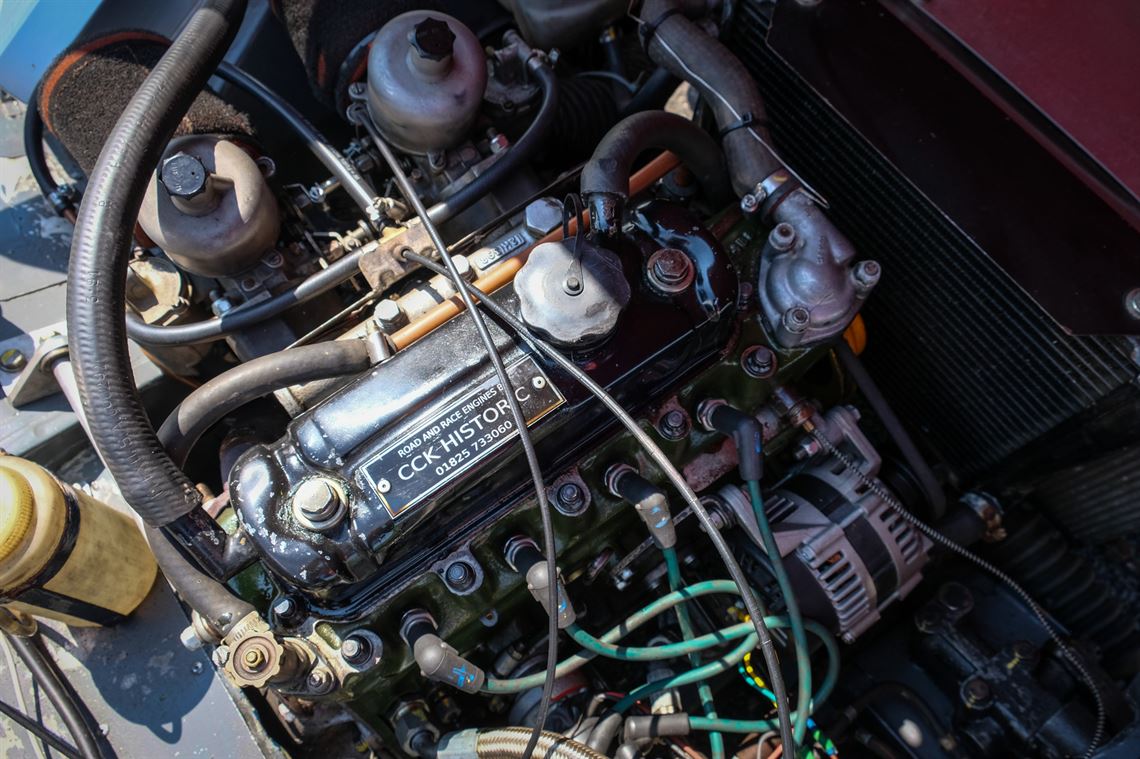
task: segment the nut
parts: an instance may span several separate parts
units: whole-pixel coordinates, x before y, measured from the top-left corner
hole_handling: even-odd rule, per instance
[[[876,261],[870,260],[863,260],[854,269],[852,275],[857,287],[862,290],[869,290],[877,284],[881,275],[881,267]]]
[[[806,308],[800,306],[796,306],[789,309],[784,313],[782,318],[783,326],[789,333],[798,334],[807,330],[810,322],[810,315]]]
[[[665,294],[673,294],[682,292],[690,286],[693,281],[695,274],[693,263],[686,253],[676,248],[661,248],[650,257],[647,267],[650,284],[656,289]]]

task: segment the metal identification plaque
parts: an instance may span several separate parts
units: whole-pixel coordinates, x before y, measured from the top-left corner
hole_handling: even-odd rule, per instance
[[[395,517],[431,496],[499,448],[517,436],[518,432],[506,398],[495,377],[491,377],[422,423],[366,462],[361,469],[367,483],[376,493],[391,516]],[[565,402],[563,395],[551,384],[535,360],[528,356],[507,367],[507,373],[529,427]]]

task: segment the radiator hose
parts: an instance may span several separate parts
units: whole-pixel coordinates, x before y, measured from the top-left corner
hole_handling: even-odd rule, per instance
[[[224,629],[251,609],[187,560],[154,529],[195,513],[201,497],[190,480],[168,456],[153,429],[134,382],[128,351],[124,313],[127,269],[135,222],[148,181],[175,129],[221,59],[237,31],[246,7],[246,0],[204,0],[195,9],[172,44],[132,98],[107,139],[90,176],[73,235],[68,279],[67,316],[70,354],[92,441],[128,503],[146,524],[159,565],[177,592],[195,609]]]
[[[731,198],[725,171],[724,156],[714,140],[697,125],[679,116],[662,111],[647,111],[624,118],[606,134],[583,169],[580,181],[581,192],[590,210],[592,228],[602,234],[611,234],[619,230],[625,203],[629,196],[629,179],[634,160],[644,151],[649,149],[668,150],[676,153],[698,181],[714,203],[723,204]]]
[[[125,308],[126,273],[135,222],[151,174],[173,132],[231,43],[244,13],[246,0],[204,0],[193,12],[184,27],[133,97],[108,137],[89,180],[74,231],[68,279],[67,316],[70,355],[94,443],[129,505],[150,525],[162,526],[198,507],[201,495],[165,452],[150,423],[133,378],[126,337]]]
[[[734,190],[739,196],[751,192],[756,185],[781,167],[781,163],[768,147],[772,144],[767,131],[764,104],[754,80],[741,62],[723,43],[706,33],[682,13],[682,3],[677,0],[645,0],[640,15],[642,37],[652,60],[696,88],[711,109],[719,128]]]
[[[197,388],[172,411],[157,433],[172,460],[183,466],[191,450],[202,434],[224,417],[247,403],[280,389],[307,382],[352,374],[365,371],[371,364],[367,346],[363,340],[337,340],[294,348],[255,358],[223,373]]]

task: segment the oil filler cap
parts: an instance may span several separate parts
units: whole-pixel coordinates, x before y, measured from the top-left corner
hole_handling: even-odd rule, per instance
[[[624,275],[620,259],[612,252],[581,238],[576,240],[546,242],[534,248],[527,261],[514,278],[514,288],[520,302],[520,311],[523,321],[540,336],[561,348],[582,349],[596,345],[613,334],[619,315],[630,300],[630,286]]]

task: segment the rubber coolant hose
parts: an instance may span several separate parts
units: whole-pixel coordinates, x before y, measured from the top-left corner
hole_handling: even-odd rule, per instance
[[[273,353],[250,360],[210,380],[192,392],[168,416],[158,432],[158,437],[175,463],[182,467],[197,440],[212,426],[228,414],[254,400],[280,389],[306,382],[331,378],[365,371],[372,364],[364,340],[341,340],[302,346]]]
[[[640,15],[643,34],[650,33],[647,50],[653,61],[696,88],[712,110],[717,124],[724,134],[722,141],[734,189],[740,195],[751,192],[757,184],[781,167],[781,163],[770,148],[771,141],[766,128],[764,104],[755,82],[743,64],[726,46],[680,12],[683,4],[675,0],[645,0]]]
[[[669,150],[679,156],[683,163],[696,177],[701,186],[717,205],[727,203],[731,198],[723,154],[713,138],[694,123],[679,116],[662,111],[647,111],[624,118],[606,134],[583,169],[580,182],[581,192],[591,211],[591,226],[603,234],[612,233],[620,227],[622,212],[629,195],[629,181],[634,161],[643,151],[651,149]]]
[[[127,344],[124,314],[126,278],[135,223],[147,184],[169,139],[225,52],[236,33],[246,6],[245,0],[204,0],[192,13],[179,34],[134,95],[108,137],[89,179],[74,231],[68,280],[67,317],[70,355],[94,444],[129,505],[150,525],[161,526],[199,507],[201,496],[168,455],[153,430],[134,381]]]
[[[185,603],[224,636],[237,622],[254,611],[254,607],[233,594],[224,585],[201,571],[184,557],[168,536],[159,528],[147,526],[145,530],[146,538],[165,577]]]

